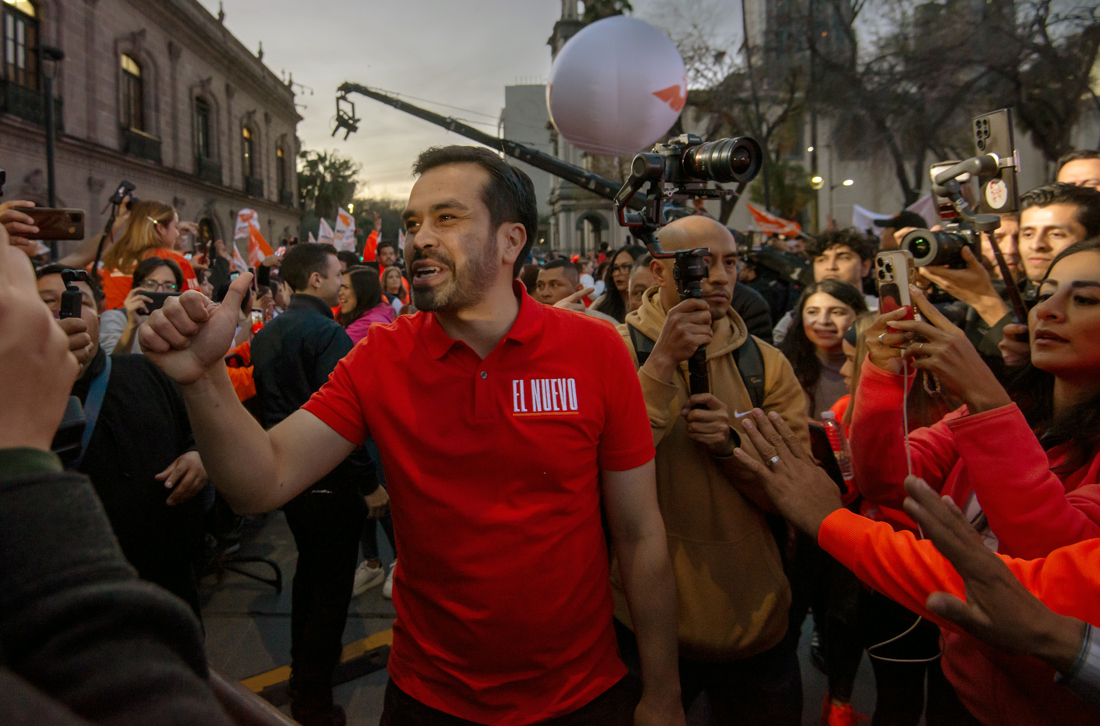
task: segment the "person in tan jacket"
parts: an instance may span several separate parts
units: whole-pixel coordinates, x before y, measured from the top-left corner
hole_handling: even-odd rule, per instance
[[[703,298],[680,301],[670,260],[655,260],[650,267],[659,285],[648,290],[639,309],[629,314],[619,329],[635,360],[656,447],[658,496],[678,589],[678,632],[682,697],[686,711],[701,692],[707,691],[715,724],[801,724],[801,684],[795,650],[786,640],[791,593],[776,541],[764,514],[774,510],[752,474],[732,456],[735,445],[758,457],[741,424],[754,404],[735,360],[754,341],[764,368],[762,410],[777,412],[809,447],[804,395],[789,363],[776,348],[750,336],[743,321],[730,306],[739,258],[734,238],[724,226],[709,217],[695,216],[677,220],[661,230],[659,238],[665,250],[707,247],[709,275],[703,282]],[[612,572],[616,622],[623,659],[630,665],[636,651],[628,609],[616,568]],[[686,363],[698,346],[706,344],[710,393],[690,396]]]

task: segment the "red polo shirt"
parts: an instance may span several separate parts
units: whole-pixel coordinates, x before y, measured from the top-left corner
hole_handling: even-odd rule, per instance
[[[474,722],[519,726],[558,716],[582,707],[626,675],[616,651],[606,548],[600,518],[599,469],[628,471],[655,457],[648,417],[632,362],[616,331],[599,320],[536,303],[517,282],[520,313],[507,335],[484,360],[466,345],[448,337],[432,312],[400,317],[393,325],[375,325],[304,407],[354,444],[372,434],[381,450],[401,552],[394,590],[396,620],[388,673],[402,690],[429,706]]]

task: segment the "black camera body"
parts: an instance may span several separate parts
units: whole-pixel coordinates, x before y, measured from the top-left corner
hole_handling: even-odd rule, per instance
[[[90,284],[88,274],[85,270],[73,269],[67,269],[60,272],[67,289],[61,294],[60,313],[59,317],[63,319],[81,317],[82,300],[83,294],[81,290],[75,286],[75,282],[80,281]]]
[[[644,243],[655,259],[674,259],[674,274],[681,300],[702,297],[702,282],[709,274],[706,262],[709,249],[701,248],[664,252],[654,233],[668,221],[665,216],[665,204],[687,199],[717,199],[740,194],[745,185],[759,173],[764,157],[760,145],[750,137],[727,138],[705,143],[698,136],[683,134],[654,147],[651,152],[637,154],[632,161],[630,175],[615,197],[618,224],[630,229],[632,235]],[[709,392],[705,347],[701,346],[688,362],[690,391],[693,395]],[[640,211],[629,211],[632,200],[647,183],[646,200]],[[739,183],[738,190],[708,188],[708,182]]]
[[[901,249],[909,251],[913,255],[915,267],[934,266],[945,266],[952,269],[965,269],[968,265],[961,252],[968,246],[975,255],[980,255],[980,239],[978,233],[967,224],[947,224],[942,230],[933,231],[926,229],[917,229],[910,232],[904,237],[900,245]]]
[[[759,171],[762,160],[762,151],[756,141],[749,137],[730,138],[704,143],[701,138],[690,134],[683,134],[664,143],[655,145],[651,152],[636,155],[632,163],[632,175],[641,172],[647,180],[659,178],[662,182],[679,187],[704,183],[711,181],[723,183],[751,181]]]

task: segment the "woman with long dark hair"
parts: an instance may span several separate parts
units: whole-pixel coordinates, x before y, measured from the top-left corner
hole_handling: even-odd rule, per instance
[[[604,274],[605,292],[592,305],[592,309],[610,316],[622,324],[630,308],[629,291],[629,281],[634,262],[646,253],[647,249],[640,245],[627,245],[617,250],[608,257],[609,263]]]
[[[964,335],[915,290],[911,293],[924,321],[903,321],[905,310],[881,315],[865,336],[869,351],[856,392],[852,431],[856,484],[868,501],[899,508],[905,497],[903,482],[910,471],[944,495],[949,494],[991,550],[1027,560],[1046,556],[1056,549],[1100,536],[1100,240],[1094,239],[1072,245],[1056,257],[1038,288],[1038,303],[1029,314],[1031,363],[1021,374],[1017,406]],[[1080,701],[1053,683],[1053,669],[1032,659],[1014,657],[988,647],[957,631],[944,629],[943,669],[965,706],[984,723],[1052,723],[1095,723],[1095,711],[1085,712]],[[959,396],[966,406],[937,423],[903,434],[903,399],[914,369],[932,372],[943,389]]]
[[[793,319],[789,331],[780,348],[790,362],[807,398],[807,414],[812,419],[829,409],[842,397],[848,393],[841,370],[846,362],[842,345],[844,335],[857,316],[868,311],[862,293],[850,284],[833,279],[826,279],[808,286],[803,292],[793,312]]]
[[[396,320],[396,314],[392,306],[384,300],[378,275],[373,269],[366,267],[352,267],[343,274],[339,292],[340,310],[338,322],[345,328],[354,344],[365,338],[371,325],[375,323],[387,324]]]

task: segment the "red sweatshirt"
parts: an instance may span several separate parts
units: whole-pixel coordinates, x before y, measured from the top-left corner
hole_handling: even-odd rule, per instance
[[[1014,557],[1031,558],[1044,557],[1054,549],[1100,536],[1100,455],[1061,480],[1050,469],[1068,453],[1064,445],[1045,452],[1016,405],[1012,404],[974,415],[965,415],[965,408],[928,427],[910,433],[913,473],[952,498],[963,509],[973,493],[999,542],[998,551]],[[899,508],[905,496],[903,485],[907,472],[902,425],[902,392],[907,380],[867,362],[863,366],[851,430],[852,451],[875,453],[854,456],[855,479],[863,495],[873,502]]]
[[[984,724],[1003,726],[1035,726],[1041,724],[1072,726],[1100,723],[1100,713],[1054,682],[1054,669],[1035,658],[1011,656],[982,643],[927,611],[924,604],[931,592],[944,591],[965,599],[963,581],[948,561],[926,540],[917,541],[911,532],[894,532],[891,527],[841,509],[828,516],[817,535],[820,546],[872,587],[943,628],[944,638],[943,669],[963,703]],[[1092,539],[1053,551],[1045,558],[1028,561],[1000,556],[1024,586],[1055,612],[1100,626],[1100,540]]]

